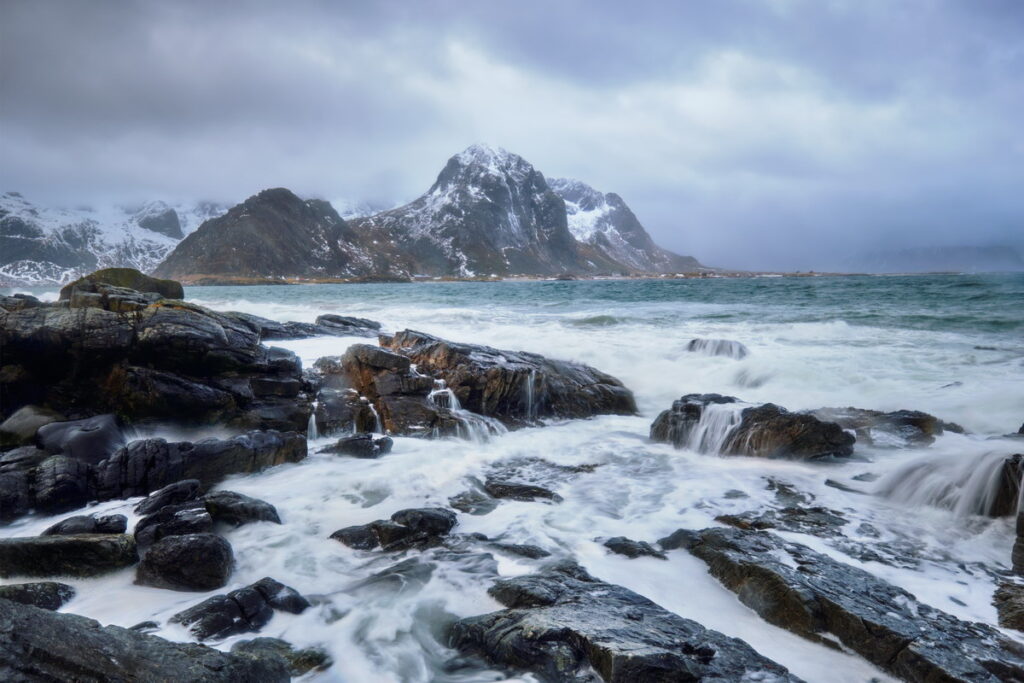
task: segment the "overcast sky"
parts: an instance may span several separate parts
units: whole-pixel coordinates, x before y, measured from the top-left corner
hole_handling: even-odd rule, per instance
[[[521,154],[547,176],[570,176],[624,197],[659,244],[716,265],[757,268],[821,268],[845,253],[884,246],[1024,243],[1024,2],[1017,0],[733,0],[576,2],[571,0],[354,2],[67,2],[3,0],[0,9],[0,189],[18,190],[38,202],[69,204],[156,198],[237,202],[267,186],[287,186],[301,195],[401,203],[426,190],[449,156],[472,143],[483,142]]]

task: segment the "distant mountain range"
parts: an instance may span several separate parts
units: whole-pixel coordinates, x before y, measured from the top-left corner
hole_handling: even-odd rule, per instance
[[[694,258],[676,255],[657,246],[619,195],[604,194],[577,180],[549,180],[520,156],[476,144],[451,158],[426,193],[406,205],[355,218],[368,205],[300,198],[285,188],[266,190],[229,209],[216,205],[172,206],[156,202],[143,207],[102,212],[40,209],[13,192],[0,198],[0,247],[17,246],[1,250],[0,284],[56,284],[100,266],[127,265],[161,276],[193,281],[222,278],[386,278],[533,275],[538,276],[688,272],[702,267]]]

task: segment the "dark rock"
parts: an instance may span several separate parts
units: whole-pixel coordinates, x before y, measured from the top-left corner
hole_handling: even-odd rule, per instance
[[[498,505],[498,501],[481,490],[473,489],[455,495],[449,498],[449,505],[455,509],[468,514],[477,515],[484,515],[488,514],[496,509]]]
[[[73,586],[62,583],[52,582],[29,583],[0,585],[0,598],[46,610],[58,610],[77,593]]]
[[[1014,454],[1004,459],[994,494],[989,502],[989,506],[986,512],[988,516],[997,517],[1008,516],[1016,514],[1020,497],[1020,491],[1021,481],[1024,476],[1024,454]]]
[[[439,544],[438,536],[418,531],[391,521],[377,520],[369,525],[379,542],[383,551],[400,551],[415,548],[424,548]]]
[[[370,550],[379,547],[380,543],[374,531],[369,524],[346,527],[338,530],[331,534],[330,538],[338,541],[349,547],[362,550]]]
[[[965,622],[916,600],[913,595],[866,572],[834,560],[808,548],[766,533],[717,528],[702,531],[690,551],[708,564],[710,572],[767,621],[813,641],[828,645],[838,639],[843,645],[896,676],[909,681],[966,680],[987,681],[1024,679],[1024,649],[987,625]]]
[[[11,311],[22,310],[26,308],[32,308],[44,305],[38,298],[24,293],[16,293],[10,296],[0,296],[0,309]]]
[[[1001,627],[1024,631],[1024,585],[1013,583],[1003,583],[998,586],[993,598],[993,604],[997,608],[998,622]]]
[[[554,502],[562,502],[562,497],[550,490],[541,486],[493,479],[488,479],[484,485],[484,489],[491,497],[499,499],[508,499],[529,502],[539,499],[550,500]]]
[[[378,520],[365,525],[347,527],[332,533],[331,538],[356,549],[369,550],[379,546],[385,551],[397,551],[415,548],[425,548],[438,545],[442,537],[447,535],[457,522],[456,514],[443,508],[402,509],[393,514],[390,521]]]
[[[442,508],[421,508],[419,509],[406,509],[395,512],[391,517],[392,521],[409,528],[416,532],[421,532],[431,535],[447,535],[457,523],[457,515],[449,510]]]
[[[0,455],[0,473],[17,472],[27,472],[40,464],[50,456],[47,452],[32,446],[24,446],[12,449]]]
[[[902,410],[887,412],[849,407],[847,408],[821,408],[810,413],[822,420],[839,424],[841,428],[855,431],[857,441],[877,447],[901,447],[929,445],[947,430],[956,433],[963,433],[963,428],[953,423],[947,423],[929,414],[919,411]]]
[[[778,458],[791,458],[808,460],[852,455],[855,438],[835,423],[824,422],[811,415],[787,412],[784,408],[771,404],[742,408],[738,423],[720,435],[721,443],[710,443],[707,434],[697,428],[705,418],[708,406],[739,403],[737,399],[716,394],[689,394],[674,402],[672,408],[661,413],[651,426],[650,436],[653,441],[670,443],[679,448],[687,447],[703,452],[714,450],[717,454]],[[697,434],[701,436],[701,443],[691,443]]]
[[[147,620],[149,621],[144,621],[129,627],[130,630],[145,633],[151,633],[160,629],[160,625],[158,621]]]
[[[549,681],[582,680],[591,667],[606,682],[732,680],[796,681],[783,667],[759,655],[743,641],[723,635],[670,612],[630,590],[595,579],[573,563],[561,563],[541,573],[500,580],[489,591],[492,596],[510,609],[456,621],[450,636],[452,646],[464,652],[481,656],[492,663],[528,670]]]
[[[721,339],[704,339],[696,338],[691,340],[686,346],[686,350],[690,352],[694,352],[712,356],[724,356],[736,359],[741,359],[746,357],[750,353],[746,346],[739,342]]]
[[[1016,537],[1012,550],[1011,560],[1013,571],[1019,575],[1024,576],[1024,510],[1020,510],[1017,514],[1015,527]]]
[[[91,471],[90,466],[84,461],[62,455],[55,455],[45,460],[33,470],[33,504],[37,510],[49,513],[59,513],[84,506],[91,497],[89,476]]]
[[[203,500],[207,511],[216,523],[223,523],[237,527],[251,522],[264,521],[280,524],[281,520],[274,506],[264,501],[231,491],[218,491],[206,495]]]
[[[85,535],[0,538],[0,576],[31,576],[35,577],[76,576],[85,577],[94,576],[131,566],[138,562],[135,540],[129,535],[104,534],[92,535]]]
[[[393,440],[389,437],[375,437],[371,434],[355,434],[355,435],[341,438],[337,443],[320,450],[322,452],[350,455],[359,458],[376,458],[390,452],[393,446]]]
[[[716,516],[716,521],[744,530],[756,530],[773,529],[819,536],[833,536],[841,533],[839,528],[848,523],[841,512],[818,506],[808,507],[788,507],[775,510],[759,511],[751,511],[739,514],[731,514]]]
[[[492,547],[496,548],[497,550],[531,559],[539,559],[551,556],[551,553],[535,545],[525,544],[493,543]]]
[[[168,485],[150,494],[133,508],[137,514],[146,515],[153,513],[168,505],[177,504],[198,499],[200,495],[200,482],[195,479],[186,479]]]
[[[44,530],[41,535],[45,536],[54,535],[107,534],[124,534],[127,529],[127,517],[119,514],[114,515],[98,516],[81,515],[68,518],[61,521]]]
[[[48,453],[65,455],[91,464],[95,464],[107,458],[125,443],[125,436],[115,415],[101,415],[85,419],[63,422],[52,422],[39,428],[36,437],[37,445]]]
[[[163,280],[145,275],[137,270],[129,268],[111,268],[97,271],[80,279],[66,285],[60,291],[60,300],[69,300],[75,291],[94,292],[97,285],[109,285],[144,292],[154,293],[168,299],[184,299],[184,293],[182,285],[178,282],[171,280]]]
[[[697,534],[690,530],[680,529],[665,537],[659,539],[658,544],[663,550],[673,550],[682,548],[687,549],[697,540]]]
[[[318,431],[321,436],[328,436],[348,432],[358,433],[375,431],[376,421],[372,408],[368,400],[360,397],[354,389],[337,389],[325,388],[318,392],[314,414]]]
[[[224,595],[214,596],[172,616],[170,621],[187,627],[191,634],[199,640],[217,639],[241,633],[257,632],[270,621],[276,608],[297,615],[309,607],[309,602],[295,590],[270,578],[266,577],[257,582]]]
[[[199,681],[227,683],[246,681],[265,683],[284,683],[289,680],[288,663],[279,657],[230,654],[196,644],[174,643],[155,636],[115,626],[102,627],[98,622],[77,615],[53,612],[0,599],[0,664],[0,674],[8,681]]]
[[[868,492],[855,488],[830,478],[825,480],[825,485],[845,492],[863,495],[869,495]]]
[[[631,559],[646,556],[662,559],[667,559],[666,555],[646,542],[633,540],[622,536],[619,536],[608,539],[603,543],[604,547],[608,548],[611,552],[625,556]]]
[[[32,503],[32,495],[28,473],[23,471],[13,471],[11,472],[0,472],[0,521],[8,521],[28,512]]]
[[[39,428],[50,423],[66,420],[63,416],[56,412],[39,406],[28,405],[19,409],[0,424],[0,449],[17,447],[32,443]]]
[[[289,666],[289,673],[294,677],[301,676],[311,671],[324,671],[332,665],[333,661],[325,650],[316,647],[310,648],[296,649],[281,639],[261,637],[236,643],[231,648],[231,653],[262,657],[277,657],[286,661]]]
[[[155,512],[140,519],[134,530],[135,539],[139,546],[148,546],[165,537],[188,534],[203,534],[213,531],[214,521],[201,501],[188,501],[184,503],[168,505]]]
[[[136,583],[175,590],[196,591],[207,591],[222,587],[227,583],[234,565],[234,559],[231,547],[226,540],[212,533],[168,536],[156,542],[148,551],[136,573]]]
[[[332,334],[340,336],[368,336],[375,337],[381,327],[380,323],[368,319],[332,314],[325,314],[317,317],[315,323],[319,327],[328,331]]]

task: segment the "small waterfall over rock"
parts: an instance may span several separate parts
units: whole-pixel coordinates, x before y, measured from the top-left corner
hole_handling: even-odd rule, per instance
[[[461,405],[454,393],[451,389],[447,387],[445,380],[439,379],[434,381],[434,389],[428,394],[428,399],[434,406],[456,412],[461,410]]]
[[[742,343],[730,340],[718,339],[708,339],[694,338],[686,345],[686,351],[693,352],[714,356],[725,356],[736,359],[741,359],[745,357],[749,354],[749,349]]]
[[[379,414],[376,409],[372,402],[368,402],[369,408],[374,417],[375,423],[374,429],[374,433],[384,434],[384,430],[382,424]]]
[[[525,378],[523,390],[524,394],[525,414],[525,418],[530,421],[537,420],[538,408],[536,401],[536,383],[537,377],[535,368],[531,370]]]
[[[910,505],[922,505],[948,509],[958,516],[979,515],[994,517],[1013,515],[1018,508],[1022,475],[1024,471],[1024,457],[996,452],[974,457],[958,453],[937,456],[931,455],[911,461],[882,479],[874,490],[877,495]]]
[[[448,411],[455,420],[457,436],[479,443],[485,443],[490,436],[502,434],[508,431],[504,424],[493,418],[477,414],[461,408],[461,404],[452,390],[448,388],[444,380],[435,380],[434,388],[428,395],[428,400],[439,409]],[[433,436],[438,436],[437,429]]]
[[[311,407],[311,411],[307,427],[307,440],[314,440],[319,438],[319,432],[316,420],[316,412],[319,405],[319,401],[314,401]]]
[[[732,433],[741,424],[743,411],[751,405],[738,402],[732,403],[711,403],[705,406],[698,422],[691,430],[686,441],[686,447],[700,453],[721,454]]]

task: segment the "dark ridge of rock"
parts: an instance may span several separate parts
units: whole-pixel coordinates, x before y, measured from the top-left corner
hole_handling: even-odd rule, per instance
[[[208,533],[213,531],[214,525],[213,519],[201,501],[190,501],[183,503],[167,505],[156,512],[146,516],[139,520],[134,529],[134,536],[139,546],[148,546],[166,537],[178,535]]]
[[[1013,515],[1017,512],[1020,495],[1021,480],[1024,476],[1024,454],[1014,454],[1004,460],[995,494],[989,503],[987,515],[993,517],[1000,517]]]
[[[318,317],[316,323],[309,323],[290,321],[282,323],[251,314],[231,311],[224,314],[245,324],[259,334],[261,341],[302,339],[320,336],[353,336],[376,337],[381,325],[374,321],[337,315],[325,315]]]
[[[275,507],[265,501],[231,491],[216,491],[205,496],[203,500],[206,510],[215,522],[237,527],[251,522],[264,521],[281,524],[281,520]]]
[[[323,671],[333,665],[333,661],[325,649],[317,647],[295,649],[286,641],[276,638],[261,637],[235,643],[231,649],[231,653],[262,657],[278,657],[287,662],[291,676],[296,677],[301,676],[311,671]]]
[[[167,280],[150,277],[132,268],[109,268],[94,272],[62,287],[59,296],[59,300],[70,300],[76,290],[80,292],[96,292],[99,285],[105,285],[132,290],[139,292],[157,294],[164,298],[180,300],[184,298],[184,292],[181,283],[171,280]]]
[[[1011,555],[1011,563],[1014,572],[1019,575],[1024,576],[1024,510],[1020,510],[1017,514],[1015,528],[1016,536]]]
[[[186,479],[169,484],[151,493],[144,499],[137,504],[134,510],[137,514],[148,515],[158,511],[165,506],[182,503],[198,499],[200,495],[201,487],[200,482],[195,479]]]
[[[338,541],[345,545],[355,549],[364,550],[370,550],[379,547],[380,543],[370,524],[346,527],[338,530],[331,534],[330,538]]]
[[[696,338],[689,341],[685,349],[690,352],[694,352],[712,356],[724,356],[736,359],[743,359],[749,354],[749,350],[744,344],[735,341],[720,339],[708,339]]]
[[[902,410],[887,412],[849,407],[845,408],[822,408],[809,413],[824,421],[837,423],[844,429],[854,430],[857,441],[878,447],[903,447],[928,445],[945,432],[964,433],[963,428],[955,424],[945,422],[929,414],[920,411]]]
[[[492,479],[488,479],[484,485],[484,490],[492,497],[498,499],[508,499],[526,502],[531,502],[538,499],[549,500],[557,503],[563,500],[561,496],[546,488],[538,485]]]
[[[633,395],[618,379],[583,364],[550,359],[538,354],[500,350],[485,346],[457,343],[409,330],[379,338],[382,346],[408,357],[417,367],[418,371],[445,381],[465,410],[501,420],[509,426],[532,424],[543,418],[585,418],[603,414],[633,415],[637,410]]]
[[[1001,627],[1024,631],[1024,585],[1006,582],[999,585],[993,597],[993,604],[997,608],[998,622]]]
[[[332,453],[370,459],[377,458],[390,452],[393,446],[393,440],[389,437],[376,437],[368,433],[363,433],[341,438],[334,444],[321,449],[321,453]]]
[[[679,529],[671,534],[658,540],[658,545],[664,550],[673,550],[683,548],[689,548],[697,539],[697,533],[690,530],[684,529]]]
[[[353,389],[342,389],[326,387],[318,392],[314,412],[314,418],[319,434],[323,436],[331,436],[343,433],[356,433],[373,432],[376,428],[376,418],[371,405],[367,399],[360,397],[358,392]]]
[[[221,537],[207,533],[168,536],[156,542],[147,552],[136,572],[136,584],[187,591],[208,591],[223,587],[227,583],[234,565],[234,557],[230,544]]]
[[[836,561],[799,544],[791,543],[769,533],[716,528],[701,531],[688,550],[708,564],[710,573],[769,622],[815,642],[834,646],[833,636],[848,648],[889,672],[907,681],[995,681],[1024,680],[1024,647],[1009,640],[993,628],[983,624],[965,622],[916,600],[911,594],[864,571]]]
[[[62,583],[46,581],[42,582],[0,585],[0,599],[6,600],[43,609],[56,611],[75,596],[76,590],[72,586]]]
[[[41,536],[58,535],[105,534],[124,534],[127,529],[127,516],[118,514],[103,516],[85,515],[74,516],[63,520],[53,525],[42,532]]]
[[[500,551],[532,559],[540,559],[551,556],[550,552],[538,546],[530,544],[492,543],[491,546]]]
[[[664,560],[667,559],[666,555],[646,542],[633,540],[622,536],[606,539],[606,541],[602,544],[612,552],[633,559],[646,556],[653,557]]]
[[[719,454],[811,460],[833,457],[847,457],[853,454],[854,436],[844,431],[838,424],[822,421],[812,415],[790,412],[771,403],[743,409],[739,423],[728,432],[721,444]],[[706,406],[714,404],[736,403],[737,399],[716,394],[689,394],[674,402],[672,408],[661,413],[652,424],[650,434],[651,440],[673,444],[678,448],[687,447],[694,432],[702,420]]]
[[[295,590],[269,577],[265,577],[259,581],[224,595],[214,596],[172,616],[170,621],[187,627],[190,633],[199,640],[219,639],[242,633],[257,632],[270,621],[276,608],[297,615],[310,606],[309,602]]]
[[[761,656],[743,641],[725,636],[672,613],[628,589],[593,578],[577,565],[562,562],[540,573],[500,580],[488,592],[509,609],[457,621],[451,629],[450,644],[464,653],[481,656],[491,663],[527,670],[548,681],[580,681],[591,668],[608,683],[642,681],[760,680],[766,682],[797,681],[784,667]]]
[[[396,512],[391,516],[391,520],[415,531],[438,536],[448,534],[457,523],[457,515],[452,511],[442,508],[421,508],[417,509],[404,509]]]
[[[196,681],[224,683],[247,681],[266,683],[286,683],[289,679],[289,662],[271,653],[229,654],[198,644],[175,643],[155,636],[115,626],[102,626],[94,620],[72,614],[58,613],[5,600],[0,601],[0,664],[0,677],[9,681]]]
[[[19,409],[0,424],[0,449],[8,449],[33,443],[36,434],[40,427],[51,423],[65,420],[66,418],[55,411],[40,406],[28,405]]]
[[[107,414],[79,420],[60,422],[52,422],[39,428],[36,435],[37,447],[53,455],[65,455],[93,465],[105,459],[126,443],[126,437],[116,416]]]
[[[413,548],[426,548],[438,545],[443,537],[448,535],[457,522],[456,514],[443,508],[402,509],[393,514],[390,520],[379,520],[363,525],[346,527],[333,533],[330,537],[350,547],[363,550],[369,550],[379,547],[385,552],[405,550]]]
[[[0,538],[0,576],[58,577],[65,576],[90,577],[131,566],[139,560],[134,539],[130,535],[118,534],[86,534],[82,535],[23,537]]]
[[[818,506],[808,507],[787,507],[775,510],[759,511],[750,511],[738,514],[719,515],[714,520],[742,530],[757,530],[774,529],[826,537],[841,534],[840,528],[848,523],[841,512]]]

